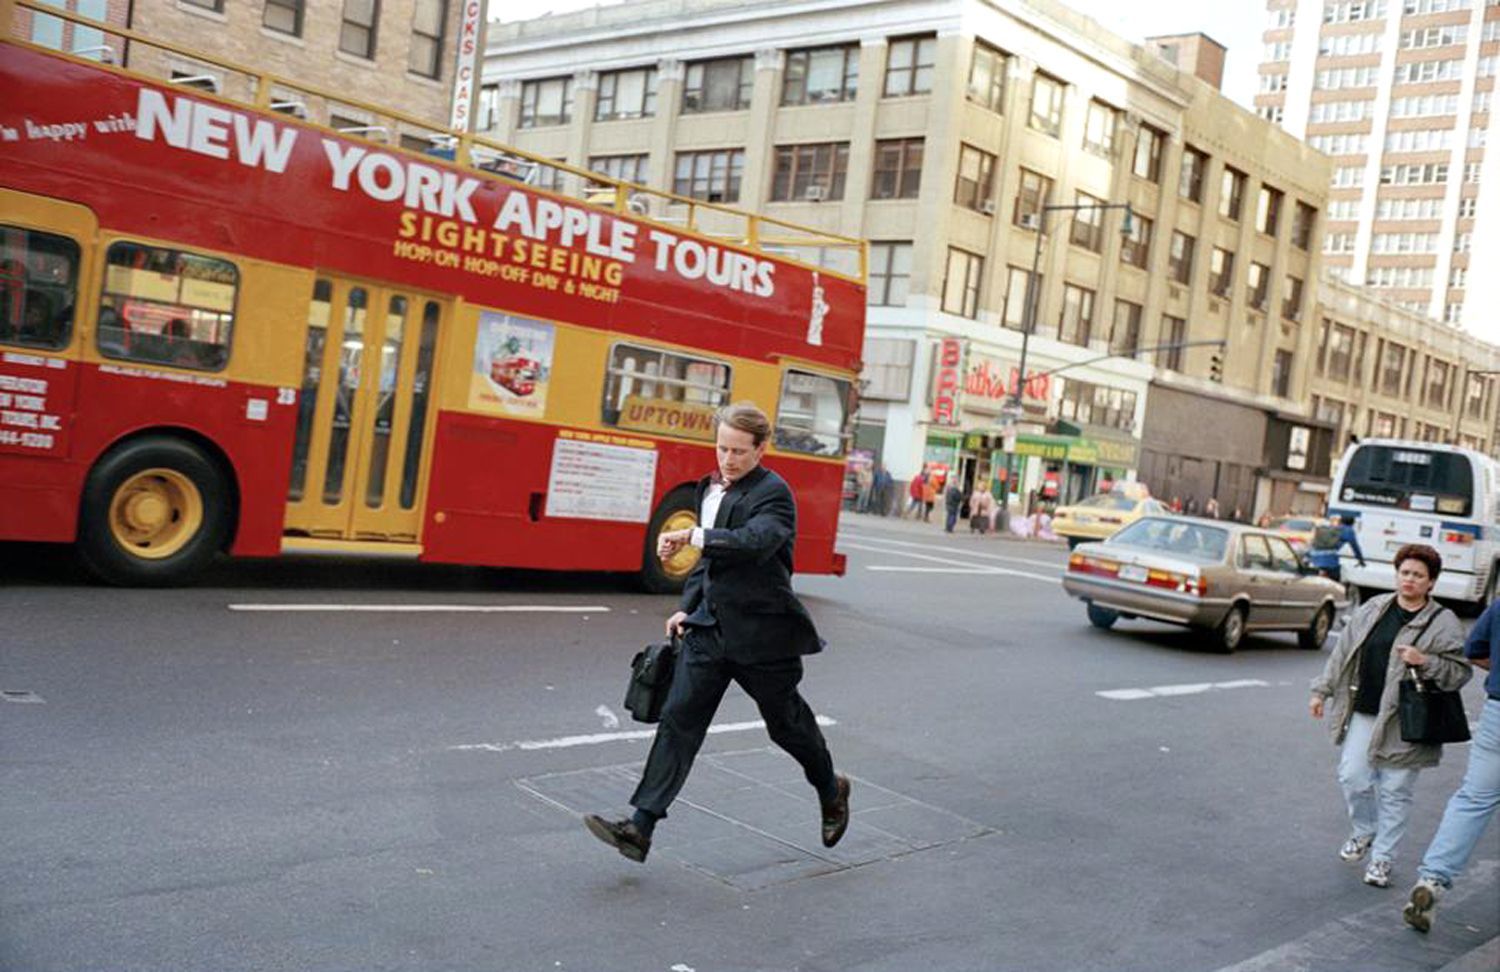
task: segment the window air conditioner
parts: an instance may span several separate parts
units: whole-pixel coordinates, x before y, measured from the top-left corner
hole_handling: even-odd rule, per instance
[[[1040,222],[1037,213],[1026,213],[1021,215],[1019,222],[1020,226],[1025,229],[1034,231],[1039,228]]]
[[[826,195],[826,189],[821,185],[811,185],[806,188],[804,195],[804,200],[812,202],[820,202],[824,200]]]
[[[982,201],[980,204],[980,211],[987,215],[994,215],[996,211],[996,204],[994,200],[987,200]]]

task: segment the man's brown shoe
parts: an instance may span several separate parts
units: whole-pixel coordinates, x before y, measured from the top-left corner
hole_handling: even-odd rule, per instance
[[[822,806],[821,836],[823,845],[828,848],[832,848],[840,841],[848,827],[849,819],[849,800],[851,785],[849,779],[839,774],[836,778],[837,795],[833,802]]]
[[[651,846],[651,839],[643,835],[631,820],[627,819],[615,821],[608,821],[597,815],[589,814],[583,818],[588,831],[600,840],[616,848],[622,856],[636,862],[644,862]]]

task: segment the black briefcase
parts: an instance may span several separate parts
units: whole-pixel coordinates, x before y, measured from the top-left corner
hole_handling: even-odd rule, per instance
[[[631,673],[623,705],[637,722],[657,723],[670,688],[678,649],[675,640],[651,644],[635,655],[631,663]]]

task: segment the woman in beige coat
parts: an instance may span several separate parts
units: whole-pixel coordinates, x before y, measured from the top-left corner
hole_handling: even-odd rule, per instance
[[[1462,653],[1463,633],[1456,616],[1429,597],[1441,569],[1441,557],[1426,545],[1406,545],[1396,554],[1397,592],[1371,598],[1353,614],[1319,677],[1312,680],[1311,715],[1320,720],[1328,709],[1331,735],[1340,752],[1337,774],[1353,830],[1338,855],[1351,864],[1371,855],[1363,882],[1380,888],[1389,887],[1392,863],[1409,818],[1415,781],[1421,768],[1438,765],[1442,747],[1403,741],[1398,714],[1399,682],[1410,666],[1445,690],[1458,690],[1469,678],[1473,669]]]

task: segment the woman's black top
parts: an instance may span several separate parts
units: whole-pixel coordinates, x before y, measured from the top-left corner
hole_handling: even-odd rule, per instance
[[[1354,711],[1371,715],[1378,714],[1391,652],[1395,640],[1402,628],[1421,611],[1406,611],[1393,599],[1389,606],[1367,637],[1362,647],[1357,693],[1354,702]]]

